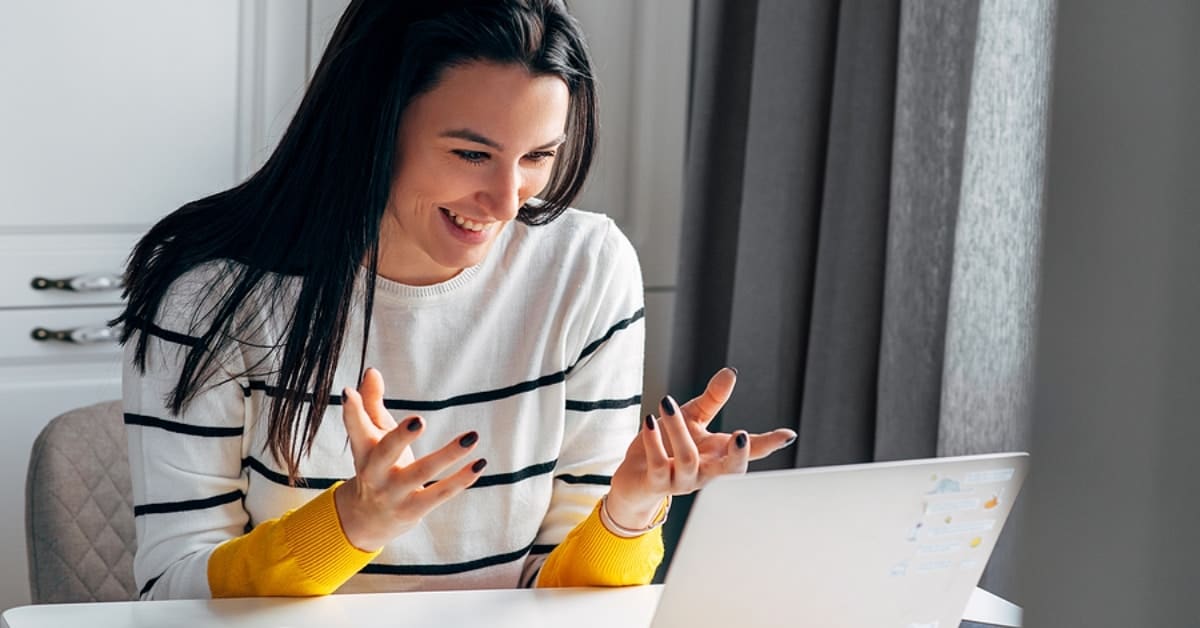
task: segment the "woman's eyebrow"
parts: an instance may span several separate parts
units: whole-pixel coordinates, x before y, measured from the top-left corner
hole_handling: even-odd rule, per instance
[[[475,131],[464,128],[446,130],[439,134],[439,137],[452,138],[468,141],[484,145],[492,148],[498,151],[504,151],[503,146],[499,143]],[[554,147],[564,143],[567,135],[563,134],[553,140],[535,148],[532,150],[542,150]]]

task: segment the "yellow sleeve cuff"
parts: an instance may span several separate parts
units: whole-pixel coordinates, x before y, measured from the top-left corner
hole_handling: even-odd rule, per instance
[[[631,538],[619,537],[607,529],[600,520],[598,503],[589,516],[571,531],[563,542],[550,553],[541,569],[536,586],[541,587],[602,586],[628,586],[649,584],[664,555],[661,526],[643,535]]]
[[[334,501],[334,491],[340,482],[306,504],[275,519],[261,523],[248,533],[220,544],[209,558],[207,574],[212,597],[285,596],[312,596],[332,593],[377,556],[379,552],[365,552],[353,546],[343,532]]]

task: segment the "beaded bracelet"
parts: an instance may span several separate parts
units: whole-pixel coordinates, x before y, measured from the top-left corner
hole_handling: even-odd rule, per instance
[[[607,494],[602,498],[599,515],[602,523],[608,531],[619,537],[626,538],[634,538],[645,534],[663,525],[667,518],[670,508],[672,500],[671,496],[667,497],[665,504],[660,510],[659,514],[649,526],[643,529],[632,529],[624,527],[614,521],[608,511],[607,504]]]

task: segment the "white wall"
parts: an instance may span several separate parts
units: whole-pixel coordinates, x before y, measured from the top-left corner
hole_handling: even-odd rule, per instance
[[[583,26],[593,54],[599,86],[601,132],[598,162],[576,206],[612,215],[639,251],[646,288],[647,343],[644,412],[657,412],[657,401],[666,392],[688,396],[700,391],[666,391],[678,257],[689,78],[692,0],[575,0],[569,7]]]

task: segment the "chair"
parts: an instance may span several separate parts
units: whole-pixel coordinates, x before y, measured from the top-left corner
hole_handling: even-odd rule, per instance
[[[125,431],[120,401],[99,403],[67,412],[53,419],[41,432],[33,446],[26,481],[26,535],[31,598],[34,603],[52,603],[137,600],[133,574],[133,559],[136,541]]]

